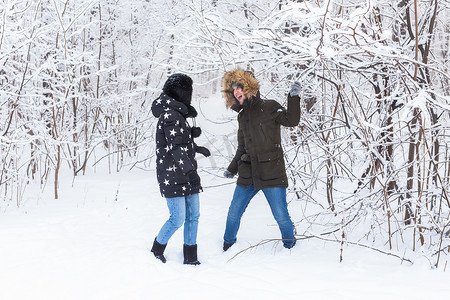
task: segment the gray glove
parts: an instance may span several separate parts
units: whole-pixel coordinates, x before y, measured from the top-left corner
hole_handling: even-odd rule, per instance
[[[236,175],[231,172],[227,170],[225,170],[223,174],[224,177],[228,178],[232,178]]]
[[[299,82],[297,81],[292,84],[291,89],[289,93],[290,96],[299,96],[301,92],[301,86]]]

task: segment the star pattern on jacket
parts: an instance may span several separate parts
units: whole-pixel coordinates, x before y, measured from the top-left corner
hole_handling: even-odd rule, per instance
[[[178,168],[174,165],[166,169],[167,171],[171,172],[175,172],[177,169]]]
[[[152,103],[152,111],[155,117],[158,117],[158,122],[156,128],[156,158],[157,176],[162,196],[167,198],[193,194],[197,193],[201,190],[201,186],[195,189],[189,184],[189,177],[187,173],[197,170],[197,163],[195,159],[195,153],[193,140],[190,126],[186,119],[188,111],[184,104],[173,99],[163,93],[161,96]]]

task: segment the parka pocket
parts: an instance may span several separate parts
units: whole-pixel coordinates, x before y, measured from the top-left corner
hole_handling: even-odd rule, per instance
[[[249,162],[241,161],[238,167],[239,178],[240,177],[247,179],[251,178],[252,176],[251,168],[251,164]]]
[[[277,179],[285,176],[285,170],[283,157],[282,152],[278,151],[263,153],[257,155],[258,161],[258,167],[259,177],[263,180],[268,180]]]

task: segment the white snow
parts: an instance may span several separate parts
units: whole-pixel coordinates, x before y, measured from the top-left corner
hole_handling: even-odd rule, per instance
[[[201,196],[201,214],[198,239],[200,266],[187,266],[182,264],[182,228],[170,240],[166,251],[167,263],[163,264],[154,258],[150,250],[154,238],[168,215],[165,200],[159,195],[154,172],[135,169],[114,174],[92,174],[76,179],[73,187],[66,185],[61,186],[61,199],[53,200],[49,194],[30,193],[19,208],[9,207],[0,214],[0,299],[128,299],[281,299],[285,298],[300,299],[428,299],[448,297],[450,272],[442,269],[431,270],[427,261],[411,265],[369,250],[345,246],[343,263],[339,262],[340,246],[315,240],[301,241],[291,250],[285,249],[274,241],[234,256],[239,252],[268,238],[279,238],[279,233],[263,196],[259,195],[252,201],[244,216],[237,243],[224,254],[221,248],[227,209],[233,190],[233,184],[205,189]],[[225,179],[215,179],[201,172],[205,184],[231,182]],[[291,202],[290,209],[293,219],[299,218],[298,203]]]

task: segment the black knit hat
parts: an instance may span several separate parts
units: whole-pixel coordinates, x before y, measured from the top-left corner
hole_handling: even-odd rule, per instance
[[[192,99],[192,95],[193,89],[192,87],[193,81],[188,75],[180,73],[176,73],[171,75],[166,81],[163,87],[163,92],[167,95],[173,98],[178,101],[183,103],[188,106],[190,105]]]

